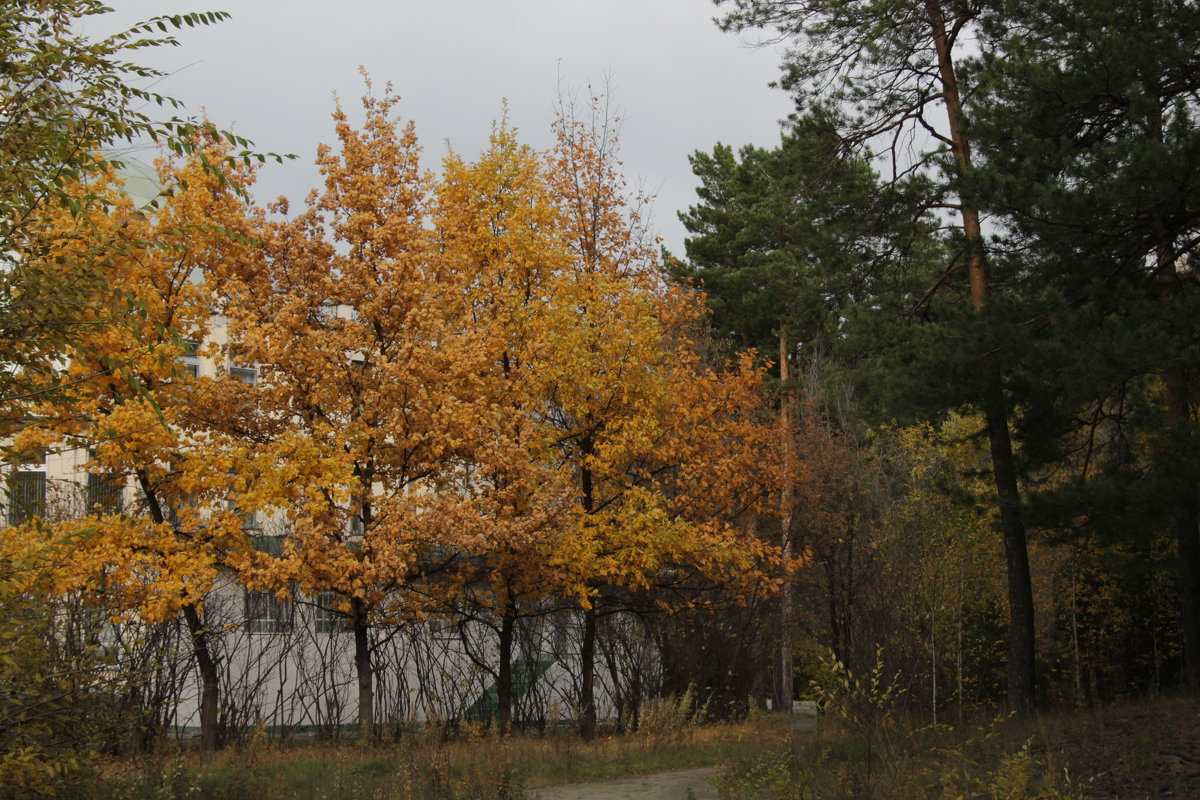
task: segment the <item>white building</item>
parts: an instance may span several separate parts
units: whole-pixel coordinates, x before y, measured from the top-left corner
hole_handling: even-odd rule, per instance
[[[246,731],[261,725],[277,731],[333,731],[357,719],[357,686],[353,641],[330,592],[281,599],[272,593],[246,589],[232,570],[224,569],[205,597],[203,613],[220,669],[220,724],[225,731]],[[496,704],[498,621],[481,609],[464,607],[403,626],[373,629],[376,721],[384,726],[430,722],[484,722],[492,717]],[[90,471],[88,449],[58,448],[9,470],[3,513],[11,526],[38,517],[51,522],[99,510],[149,518],[144,502],[131,479]],[[579,612],[555,607],[547,601],[518,622],[513,657],[513,720],[542,726],[571,720],[578,691]],[[124,623],[110,626],[103,639],[118,661],[138,664],[147,682],[138,692],[147,728],[188,732],[198,728],[200,686],[185,625],[179,620],[158,625]],[[614,716],[613,678],[637,669],[639,687],[652,688],[658,664],[652,646],[638,639],[629,622],[610,621],[611,633],[629,639],[610,652],[621,663],[604,663],[603,647],[596,668],[596,695],[600,720]],[[259,378],[255,366],[231,364],[218,355],[225,340],[225,320],[213,317],[209,340],[189,349],[182,362],[192,377],[215,378],[225,373],[251,385]],[[287,530],[286,516],[251,513],[243,515],[243,529],[258,550],[278,556]]]

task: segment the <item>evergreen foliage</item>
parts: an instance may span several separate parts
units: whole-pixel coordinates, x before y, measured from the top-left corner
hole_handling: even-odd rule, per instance
[[[759,30],[788,43],[780,86],[795,95],[800,110],[838,108],[829,129],[841,148],[890,173],[891,182],[872,191],[877,199],[912,175],[911,218],[931,209],[947,226],[940,241],[949,257],[939,266],[935,248],[923,248],[925,289],[878,279],[873,297],[847,295],[832,336],[876,419],[939,420],[950,410],[984,412],[1010,577],[1009,702],[1020,710],[1032,700],[1033,617],[1024,528],[1027,519],[1042,542],[1069,552],[1075,569],[1136,585],[1160,585],[1167,564],[1174,560],[1183,648],[1181,675],[1194,685],[1200,678],[1200,549],[1196,495],[1200,482],[1194,389],[1197,368],[1197,174],[1198,10],[1183,3],[943,2],[878,2],[733,0],[721,24],[733,31]],[[796,298],[856,282],[863,257],[839,261],[847,248],[822,249],[823,235],[839,230],[810,203],[745,205],[746,188],[763,190],[749,165],[765,158],[749,147],[738,165],[728,147],[694,157],[703,205],[682,216],[695,236],[687,245],[717,313],[739,317],[724,330],[763,329],[763,315],[796,325]],[[818,252],[822,271],[794,258],[772,272],[747,268],[762,263],[760,231],[801,230],[797,216],[810,222],[804,241]],[[871,252],[897,225],[843,182],[829,190],[863,213],[849,228]],[[794,185],[825,170],[795,161],[773,174],[769,185]],[[1128,598],[1123,612],[1160,624],[1163,606]],[[1057,645],[1042,633],[1042,665],[1054,660]],[[1053,608],[1061,598],[1041,597],[1038,604]],[[1077,641],[1074,678],[1080,686]]]

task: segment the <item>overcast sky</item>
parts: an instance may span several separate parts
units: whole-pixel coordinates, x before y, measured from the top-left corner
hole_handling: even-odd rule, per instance
[[[447,141],[467,158],[480,152],[504,99],[523,140],[538,148],[547,146],[557,86],[579,89],[611,82],[614,103],[623,118],[622,153],[627,175],[657,195],[652,225],[667,247],[682,256],[684,234],[675,214],[695,202],[695,183],[686,156],[717,143],[771,145],[778,141],[778,122],[792,110],[787,95],[766,85],[778,75],[779,52],[774,48],[752,48],[734,34],[722,33],[711,20],[717,10],[709,0],[341,0],[228,0],[225,6],[202,5],[198,0],[111,0],[119,14],[88,24],[95,33],[156,15],[225,8],[233,14],[231,21],[178,33],[182,47],[143,52],[140,62],[173,73],[155,88],[184,102],[193,114],[203,110],[216,123],[253,139],[260,150],[295,153],[298,160],[264,169],[256,193],[261,201],[283,194],[298,202],[319,179],[312,162],[318,144],[333,140],[330,116],[335,90],[353,115],[363,88],[357,67],[366,67],[379,89],[389,80],[402,98],[398,113],[414,121],[425,150],[425,167],[438,168]]]

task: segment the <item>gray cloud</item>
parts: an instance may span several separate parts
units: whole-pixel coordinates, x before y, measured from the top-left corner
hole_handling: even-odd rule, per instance
[[[183,101],[192,112],[204,111],[214,121],[254,140],[261,149],[298,154],[298,160],[264,169],[256,194],[263,200],[282,194],[299,201],[318,180],[312,161],[318,143],[333,139],[329,115],[334,91],[352,114],[363,88],[357,69],[362,64],[380,87],[389,80],[403,99],[398,112],[416,123],[430,169],[436,167],[447,141],[467,158],[479,151],[506,98],[511,119],[532,146],[545,147],[558,85],[583,91],[611,80],[614,105],[623,115],[622,154],[628,176],[657,194],[652,223],[668,248],[681,253],[684,232],[674,215],[696,200],[687,155],[718,142],[772,144],[778,139],[778,121],[792,109],[785,94],[766,86],[778,73],[779,54],[770,48],[752,49],[712,24],[713,6],[706,0],[349,0],[343,2],[243,0],[230,7],[234,19],[212,27],[183,30],[178,35],[183,47],[143,52],[142,61],[173,73],[156,88]],[[152,16],[208,8],[177,0],[118,0],[116,15],[87,22],[97,33]]]

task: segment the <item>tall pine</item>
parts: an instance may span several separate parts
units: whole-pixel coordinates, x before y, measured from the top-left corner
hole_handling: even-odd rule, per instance
[[[1034,705],[1035,650],[1033,597],[1017,461],[1010,436],[1010,401],[1005,388],[1006,360],[993,344],[994,321],[1006,313],[995,301],[990,267],[981,229],[981,201],[974,191],[972,146],[964,116],[964,88],[960,69],[965,41],[976,31],[981,7],[976,2],[955,3],[939,0],[886,0],[864,3],[849,0],[732,0],[733,10],[722,22],[729,30],[770,29],[791,45],[784,64],[783,87],[793,92],[802,109],[826,102],[848,110],[839,131],[842,140],[870,157],[888,157],[893,178],[917,172],[934,178],[926,204],[954,215],[956,222],[951,241],[955,250],[942,278],[933,283],[930,293],[962,285],[971,316],[961,320],[965,330],[942,340],[956,345],[960,352],[949,358],[971,366],[963,371],[966,399],[984,412],[1006,560],[1009,611],[1008,702],[1013,711],[1028,713]]]
[[[979,185],[1002,224],[1003,244],[1019,263],[1023,294],[1038,301],[1028,323],[1039,330],[1047,368],[1039,374],[1040,391],[1027,395],[1021,428],[1030,454],[1046,462],[1065,458],[1073,448],[1085,450],[1070,490],[1048,500],[1052,522],[1143,537],[1168,530],[1176,551],[1185,676],[1192,686],[1200,685],[1200,553],[1195,383],[1200,364],[1196,249],[1200,239],[1200,134],[1196,122],[1200,60],[1195,44],[1200,12],[1193,4],[1154,0],[1129,4],[1107,0],[1080,5],[1046,1],[997,4],[983,16],[981,57],[972,65],[980,90],[971,102],[972,133],[986,162]]]

